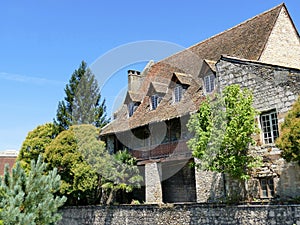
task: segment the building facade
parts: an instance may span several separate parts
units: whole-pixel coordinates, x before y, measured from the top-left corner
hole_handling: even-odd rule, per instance
[[[299,167],[292,163],[287,163],[280,156],[281,150],[275,147],[274,141],[280,134],[280,124],[298,97],[300,90],[300,37],[284,4],[281,4],[236,26],[158,62],[149,62],[142,72],[132,70],[128,71],[128,89],[124,103],[114,115],[113,121],[102,129],[100,136],[106,143],[108,151],[112,153],[126,148],[136,157],[145,183],[141,200],[148,203],[177,202],[201,202],[220,201],[230,195],[235,195],[240,192],[240,188],[236,182],[230,179],[227,175],[198,170],[189,166],[197,160],[192,157],[191,151],[186,144],[192,135],[188,131],[186,125],[191,114],[197,112],[202,101],[208,96],[215,92],[222,92],[226,85],[237,84],[252,91],[254,96],[254,107],[261,113],[257,120],[262,132],[255,137],[256,146],[251,149],[262,156],[264,165],[255,171],[248,183],[249,195],[257,199],[268,199],[277,198],[288,199],[300,196],[300,178]]]

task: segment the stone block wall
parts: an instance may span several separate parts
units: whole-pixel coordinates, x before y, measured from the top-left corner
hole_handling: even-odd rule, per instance
[[[220,173],[208,171],[204,171],[197,168],[195,168],[195,172],[196,188],[197,201],[198,203],[205,202],[217,202],[223,200],[225,195],[225,190],[224,176]],[[198,159],[194,159],[196,163],[200,163]]]
[[[231,225],[240,224],[259,225],[257,224],[270,225],[282,225],[286,224],[293,225],[300,225],[300,205],[238,205],[234,206],[222,205],[196,204],[187,204],[183,205],[159,205],[115,206],[106,206],[68,207],[62,209],[61,211],[63,218],[57,225],[146,225],[196,225],[201,224],[205,225],[222,224]]]
[[[161,163],[153,162],[145,164],[145,176],[146,202],[149,203],[162,203],[163,199],[162,198],[162,188],[161,184],[162,178],[162,172]]]
[[[162,181],[163,199],[163,203],[186,202],[196,202],[195,174],[195,169],[190,167],[190,162],[187,160],[183,161],[172,161],[163,163],[162,170],[164,180]]]
[[[217,71],[218,87],[221,92],[227,86],[233,84],[238,84],[243,88],[249,88],[253,93],[254,107],[260,112],[276,109],[279,126],[284,120],[285,116],[292,106],[300,94],[300,70],[277,66],[256,62],[227,57],[222,57],[216,65]],[[252,152],[263,157],[264,165],[255,171],[253,171],[252,178],[248,183],[250,196],[254,198],[260,198],[259,188],[259,179],[263,177],[269,176],[274,178],[275,196],[281,199],[285,199],[296,198],[300,196],[300,186],[299,166],[292,163],[287,163],[281,156],[281,150],[277,148],[274,143],[268,144],[264,144],[262,140],[262,133],[255,136],[257,144],[251,148]],[[260,127],[259,117],[257,120]]]
[[[286,9],[282,8],[275,25],[271,33],[268,41],[267,41],[265,49],[260,58],[260,61],[267,62],[273,64],[287,66],[295,68],[300,68],[300,40],[296,30],[290,19]]]

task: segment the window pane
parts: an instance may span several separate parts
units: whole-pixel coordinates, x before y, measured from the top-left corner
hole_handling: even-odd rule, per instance
[[[180,101],[182,97],[182,86],[181,85],[177,85],[174,90],[174,102],[180,102]]]
[[[268,197],[267,192],[267,184],[266,179],[262,179],[260,180],[261,186],[261,197]]]
[[[261,114],[261,122],[263,134],[264,139],[264,143],[269,144],[269,143],[273,143],[278,136],[279,135],[278,128],[277,114],[275,110],[272,110],[272,111],[265,113]]]
[[[204,83],[206,92],[209,93],[213,91],[214,89],[214,80],[215,78],[213,74],[212,75],[206,76],[204,78]]]

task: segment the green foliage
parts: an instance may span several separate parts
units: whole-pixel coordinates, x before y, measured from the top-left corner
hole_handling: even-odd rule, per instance
[[[297,162],[300,166],[300,98],[298,98],[296,102],[294,104],[292,108],[288,113],[282,125],[281,126],[280,135],[278,139],[277,137],[276,144],[279,148],[283,150],[282,153],[283,158],[285,158],[288,162],[293,161]]]
[[[31,161],[33,160],[37,160],[39,155],[44,153],[46,148],[53,140],[56,136],[57,134],[55,128],[55,126],[51,123],[47,123],[39,126],[32,131],[29,132],[26,138],[23,143],[17,159],[17,160],[21,162],[22,167],[27,171],[31,170],[30,169]]]
[[[251,136],[258,131],[257,125],[255,122],[256,110],[252,107],[253,99],[252,95],[247,89],[241,90],[238,85],[232,85],[225,88],[222,97],[218,96],[212,101],[208,99],[202,103],[198,113],[192,115],[187,125],[190,131],[194,133],[194,137],[188,142],[188,146],[192,149],[194,157],[198,158],[202,161],[198,166],[206,170],[228,173],[234,178],[242,180],[248,179],[250,170],[260,164],[260,159],[249,154],[249,145],[253,144],[254,142]]]
[[[69,84],[66,85],[65,92],[66,96],[63,101],[59,101],[56,118],[54,121],[55,125],[57,126],[59,131],[68,130],[70,126],[78,124],[92,124],[98,127],[102,127],[110,121],[106,119],[106,111],[105,100],[101,101],[101,97],[99,87],[94,75],[88,67],[87,69],[87,65],[83,60],[78,69],[74,71],[69,81]]]
[[[1,196],[0,206],[2,210],[0,212],[1,220],[7,225],[14,225],[18,224],[23,225],[48,224],[52,224],[59,220],[61,217],[59,213],[57,213],[58,208],[63,205],[67,198],[55,196],[54,193],[59,190],[60,182],[60,177],[57,173],[56,169],[49,171],[45,174],[46,164],[42,162],[41,157],[39,157],[36,163],[33,159],[31,162],[31,170],[27,175],[18,161],[10,176],[8,166],[6,166],[4,177],[0,179]]]
[[[70,129],[62,132],[56,137],[46,149],[44,156],[45,160],[48,164],[48,169],[58,168],[58,173],[60,174],[62,181],[60,188],[60,193],[67,196],[68,200],[67,204],[71,205],[84,204],[88,204],[87,199],[93,195],[98,187],[98,176],[95,170],[87,162],[80,151],[78,146],[79,138],[77,130],[77,126],[71,126]],[[94,140],[92,143],[95,143],[96,139],[96,127],[95,132],[93,136]],[[96,145],[94,149],[96,150],[102,146]],[[90,138],[88,134],[86,138]],[[86,134],[82,134],[83,136]]]
[[[132,192],[134,188],[140,188],[140,183],[144,180],[140,174],[138,167],[136,166],[136,162],[135,158],[130,155],[127,150],[123,151],[118,151],[113,157],[110,162],[110,170],[105,172],[107,173],[104,176],[104,181],[102,185],[102,188],[107,191],[110,191],[110,193],[106,203],[109,204],[113,201],[113,197],[118,190],[122,190],[126,192]]]

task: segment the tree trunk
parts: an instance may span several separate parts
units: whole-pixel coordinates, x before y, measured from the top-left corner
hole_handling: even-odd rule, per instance
[[[107,200],[106,204],[109,205],[112,203],[114,196],[114,189],[111,189],[109,196]]]

